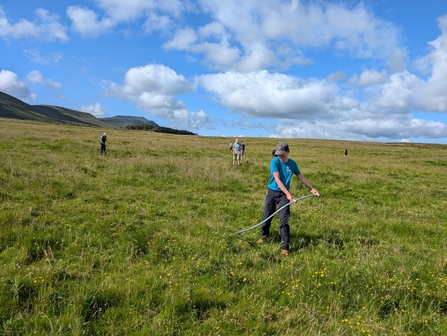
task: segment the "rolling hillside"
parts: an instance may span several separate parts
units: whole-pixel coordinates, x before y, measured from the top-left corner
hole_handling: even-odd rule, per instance
[[[107,118],[97,118],[89,113],[74,110],[57,106],[43,105],[31,105],[0,91],[0,118],[5,118],[40,121],[45,122],[75,124],[89,126],[108,127],[124,127],[135,124],[143,125],[158,126],[155,122],[148,120],[144,117],[122,116],[118,116]]]
[[[124,116],[119,115],[117,116],[106,118],[101,118],[101,120],[116,127],[123,127],[131,125],[141,125],[156,126],[160,126],[155,123],[155,122],[148,120],[144,117]]]

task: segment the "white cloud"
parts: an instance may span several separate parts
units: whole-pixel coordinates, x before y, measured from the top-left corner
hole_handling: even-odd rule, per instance
[[[263,69],[268,67],[276,62],[276,56],[274,51],[269,49],[265,45],[261,44],[252,44],[250,47],[246,48],[244,56],[240,60],[239,64],[234,69],[241,72],[248,72],[255,71],[259,69]]]
[[[62,86],[63,85],[50,79],[44,79],[40,72],[36,70],[34,70],[27,74],[26,80],[31,83],[38,83],[50,88],[61,88]]]
[[[443,30],[442,35],[435,40],[429,43],[431,50],[429,54],[419,60],[423,67],[427,69],[428,75],[427,80],[420,85],[414,95],[415,107],[424,111],[443,112],[447,112],[447,97],[446,93],[447,83],[447,30]]]
[[[170,96],[187,92],[194,90],[194,86],[181,75],[178,74],[173,70],[163,65],[155,64],[148,65],[129,69],[125,75],[123,88],[123,92],[134,95],[151,92],[157,94],[157,95]]]
[[[103,107],[102,107],[100,103],[96,103],[94,104],[81,106],[80,111],[89,113],[96,117],[100,117],[105,115],[106,113],[106,109]]]
[[[243,2],[238,1],[202,0],[196,4],[186,1],[131,0],[124,2],[120,0],[95,0],[98,10],[77,6],[69,6],[66,13],[72,21],[72,29],[86,36],[96,36],[110,30],[121,23],[134,21],[141,18],[146,18],[142,28],[148,33],[158,30],[168,31],[182,23],[177,19],[190,11],[196,11],[198,6],[212,17],[212,21],[198,27],[187,27],[177,28],[171,39],[163,45],[166,50],[174,49],[205,55],[204,63],[214,69],[226,71],[232,70],[246,72],[269,68],[284,69],[296,64],[307,64],[313,61],[302,53],[309,48],[329,47],[350,57],[369,58],[374,57],[387,61],[392,71],[402,71],[407,51],[399,47],[399,30],[391,24],[378,19],[362,4],[349,8],[346,4],[334,3],[321,3],[305,4],[295,0],[288,2],[277,0],[247,0]]]
[[[377,19],[362,3],[350,9],[347,5],[336,3],[320,3],[306,4],[296,1],[247,0],[243,2],[238,1],[202,0],[200,3],[205,11],[210,13],[214,21],[200,27],[196,31],[191,28],[182,28],[164,46],[194,53],[203,53],[206,59],[205,63],[216,69],[226,71],[232,70],[246,72],[269,68],[283,69],[294,64],[306,64],[313,62],[301,53],[309,48],[332,48],[343,55],[358,58],[377,58],[387,62],[393,72],[403,70],[406,57],[406,50],[399,47],[399,30],[390,23]],[[229,63],[222,61],[217,52],[212,52],[211,48],[222,48],[225,40],[227,50],[237,50],[231,63],[233,67],[228,67]],[[188,31],[188,39],[183,32]]]
[[[272,136],[369,140],[382,138],[395,140],[421,137],[442,138],[447,136],[447,126],[443,123],[412,118],[412,113],[427,104],[441,107],[445,99],[442,90],[438,90],[439,96],[432,94],[421,103],[418,93],[427,91],[433,76],[426,82],[406,71],[389,75],[384,71],[380,72],[368,70],[351,80],[352,83],[363,87],[364,103],[354,97],[357,91],[346,91],[332,81],[301,79],[278,73],[270,73],[264,70],[245,74],[230,72],[212,75],[201,75],[197,82],[216,97],[217,101],[231,110],[248,118],[261,118],[277,120],[280,125],[272,132]],[[250,128],[249,124],[244,125]]]
[[[408,51],[404,48],[397,48],[391,55],[386,64],[392,73],[405,71],[407,67],[408,59]]]
[[[203,111],[195,112],[188,111],[182,101],[176,99],[176,95],[183,94],[195,90],[195,86],[173,70],[163,65],[153,64],[129,69],[125,75],[123,84],[107,83],[106,94],[118,98],[123,98],[133,103],[139,108],[153,115],[161,116],[171,121],[171,126],[177,128],[182,126],[186,128],[197,129],[201,127],[212,128],[207,114]]]
[[[438,25],[440,29],[443,33],[446,32],[447,32],[447,15],[444,15],[438,18]]]
[[[170,113],[168,119],[171,121],[170,126],[178,129],[180,128],[197,130],[201,128],[214,129],[214,126],[212,126],[209,116],[202,110],[198,112],[191,112],[187,110],[183,109],[184,110],[175,110]]]
[[[163,47],[168,50],[171,49],[179,49],[177,50],[189,49],[192,44],[196,41],[197,37],[193,29],[183,29],[177,31],[172,39],[164,44]]]
[[[150,33],[154,31],[167,29],[169,24],[184,11],[192,5],[188,1],[172,0],[94,0],[99,9],[95,10],[89,8],[78,6],[69,6],[66,13],[72,22],[72,29],[88,37],[95,37],[99,35],[110,31],[118,25],[124,23],[134,22],[145,17],[145,23],[141,26],[146,33]]]
[[[347,76],[345,72],[343,71],[338,71],[331,74],[327,77],[327,81],[330,82],[336,82],[341,80],[345,80]]]
[[[145,12],[153,10],[156,6],[156,1],[148,0],[128,0],[124,1],[120,0],[94,0],[98,5],[106,14],[114,22],[120,22],[132,20],[141,17]]]
[[[361,86],[367,86],[385,83],[388,79],[388,75],[386,71],[384,69],[380,72],[373,70],[366,70],[359,75],[355,74],[349,81],[352,85]]]
[[[17,75],[11,71],[5,70],[0,70],[0,91],[8,94],[14,97],[28,102],[33,101],[37,99],[36,95],[32,94],[29,89],[24,82],[20,81]]]
[[[326,106],[336,101],[338,90],[337,85],[320,80],[305,80],[278,73],[270,73],[264,70],[245,74],[230,72],[213,75],[203,75],[199,77],[199,83],[208,91],[215,95],[219,102],[233,111],[249,117],[303,119],[313,119],[321,117],[321,112],[325,110]]]
[[[200,76],[198,82],[207,91],[214,95],[218,102],[232,111],[248,118],[263,118],[278,122],[277,127],[271,132],[271,136],[369,140],[385,139],[392,140],[423,138],[445,138],[447,134],[447,125],[441,122],[414,118],[413,114],[417,112],[447,112],[447,96],[444,91],[447,86],[447,27],[447,15],[440,20],[441,36],[428,44],[431,48],[428,53],[416,61],[419,68],[424,70],[424,77],[419,77],[407,70],[395,71],[403,67],[407,57],[405,49],[397,48],[383,64],[389,66],[390,73],[386,70],[365,69],[362,73],[354,75],[346,82],[352,86],[345,86],[345,73],[336,72],[328,76],[326,80],[305,79],[278,73],[272,73],[265,70],[246,73],[227,72]]]
[[[34,12],[36,19],[34,22],[24,19],[22,19],[15,23],[10,23],[10,20],[6,16],[4,10],[0,7],[0,37],[7,39],[14,39],[29,38],[38,40],[53,41],[57,40],[64,41],[68,41],[64,26],[59,21],[60,17],[56,14],[52,14],[45,9],[39,8]]]
[[[372,97],[371,100],[379,108],[389,108],[397,110],[400,110],[405,113],[409,113],[414,106],[412,103],[415,91],[424,84],[418,77],[406,71],[405,72],[393,74],[388,81],[378,88],[377,94]]]
[[[72,29],[77,32],[78,32],[85,36],[96,36],[105,32],[112,28],[116,24],[109,18],[104,18],[100,20],[98,19],[98,15],[92,10],[76,6],[69,6],[67,9],[67,15],[72,21]]]
[[[380,139],[387,141],[400,141],[401,139],[418,138],[445,138],[447,135],[447,125],[442,123],[417,119],[401,120],[379,120],[363,119],[365,120],[338,121],[336,122],[328,120],[318,122],[317,124],[309,122],[297,122],[278,125],[275,130],[276,136],[287,138],[292,137],[351,140],[368,141]]]
[[[405,113],[410,113],[414,111],[434,112],[443,113],[447,112],[447,95],[445,94],[447,86],[447,31],[443,31],[441,35],[435,40],[428,43],[431,48],[427,54],[417,60],[418,69],[423,69],[425,77],[419,77],[407,71],[392,74],[387,81],[380,86],[370,91],[371,95],[371,102],[375,103],[378,107],[393,108]]]
[[[225,35],[225,27],[219,23],[215,22],[214,22],[204,25],[198,29],[198,33],[203,37],[205,38],[210,37],[215,37],[219,38]]]
[[[144,31],[147,33],[151,33],[154,31],[163,31],[169,28],[169,27],[172,23],[172,22],[169,16],[163,15],[156,15],[152,13],[150,13],[147,18],[143,25]]]

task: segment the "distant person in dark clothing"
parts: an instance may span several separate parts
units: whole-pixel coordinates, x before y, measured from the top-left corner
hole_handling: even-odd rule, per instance
[[[100,139],[100,154],[105,156],[106,155],[107,147],[107,137],[106,132],[104,132]]]
[[[348,150],[345,146],[344,152],[344,156],[347,157],[348,153]]]
[[[243,158],[245,151],[245,145],[243,141],[242,140],[240,144],[241,158]]]
[[[232,150],[233,146],[232,142],[230,140],[229,145],[229,150]]]

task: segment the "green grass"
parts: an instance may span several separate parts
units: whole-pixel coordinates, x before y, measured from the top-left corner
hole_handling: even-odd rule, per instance
[[[320,190],[321,198],[309,198],[292,205],[291,224],[292,255],[281,259],[277,217],[273,222],[273,242],[257,247],[234,237],[233,233],[261,222],[272,149],[279,139],[243,138],[247,146],[242,166],[233,166],[227,138],[172,135],[116,129],[108,131],[109,145],[107,158],[99,156],[99,137],[103,131],[91,127],[67,126],[2,119],[0,125],[0,328],[5,335],[384,335],[442,335],[447,333],[447,230],[445,217],[447,201],[446,146],[426,144],[396,144],[290,139],[291,157],[297,161],[302,172]],[[296,198],[310,193],[295,179],[292,183],[292,194]],[[259,230],[245,232],[242,237],[250,241],[258,240]],[[350,151],[346,159],[342,151],[346,145]]]

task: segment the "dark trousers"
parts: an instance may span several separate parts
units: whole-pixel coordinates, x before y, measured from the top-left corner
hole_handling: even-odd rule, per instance
[[[274,191],[269,188],[266,196],[264,208],[263,219],[267,218],[271,215],[279,208],[289,203],[289,201],[286,196],[282,191]],[[290,227],[288,222],[290,215],[290,207],[286,207],[279,212],[280,220],[280,225],[281,245],[282,249],[289,250],[290,238]],[[273,216],[261,226],[261,236],[268,236],[270,231],[271,222],[273,218]]]
[[[102,143],[100,143],[100,152],[102,155],[106,155],[106,145]]]

